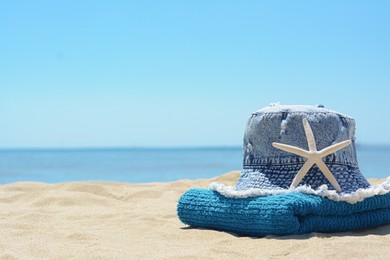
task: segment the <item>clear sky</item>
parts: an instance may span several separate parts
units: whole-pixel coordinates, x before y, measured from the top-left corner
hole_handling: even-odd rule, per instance
[[[245,123],[250,113],[272,102],[287,104],[323,104],[327,107],[354,117],[357,123],[357,140],[361,143],[390,143],[390,1],[358,1],[354,0],[316,1],[134,1],[38,1],[0,1],[0,148],[19,147],[178,146],[241,145]]]

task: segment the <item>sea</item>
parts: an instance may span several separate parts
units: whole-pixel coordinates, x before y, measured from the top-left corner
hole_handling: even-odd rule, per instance
[[[159,182],[166,182],[184,179],[196,179],[216,177],[227,172],[242,169],[242,147],[213,147],[197,148],[122,148],[80,149],[4,149],[0,150],[0,184],[4,184],[22,181],[28,181],[52,183],[83,181],[105,181],[138,183]],[[366,178],[385,178],[390,176],[390,146],[357,145],[357,154],[361,171]]]

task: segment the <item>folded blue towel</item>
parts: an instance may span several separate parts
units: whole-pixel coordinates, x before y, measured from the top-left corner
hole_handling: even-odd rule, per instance
[[[177,209],[178,217],[184,223],[196,227],[202,227],[232,232],[240,234],[253,236],[276,235],[286,235],[301,234],[313,232],[332,232],[354,230],[390,224],[390,193],[367,198],[363,201],[355,204],[351,204],[344,202],[336,202],[319,196],[300,193],[290,193],[272,196],[249,198],[227,198],[214,191],[195,188],[187,191],[179,200]]]

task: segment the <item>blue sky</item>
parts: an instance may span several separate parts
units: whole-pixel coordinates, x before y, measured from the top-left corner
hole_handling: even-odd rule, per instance
[[[352,116],[357,120],[357,140],[361,143],[390,143],[390,7],[387,1],[223,1],[0,1],[0,147],[56,147],[153,146],[189,146],[240,145],[246,120],[250,113],[272,102],[287,104],[323,104],[327,107]]]

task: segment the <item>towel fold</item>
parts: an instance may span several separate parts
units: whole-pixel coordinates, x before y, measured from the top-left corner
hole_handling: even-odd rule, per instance
[[[196,188],[189,190],[180,197],[178,204],[177,211],[179,219],[184,223],[196,227],[203,227],[253,236],[302,234],[313,232],[335,232],[361,229],[390,224],[390,193],[367,198],[363,201],[353,204],[342,202],[336,202],[319,196],[300,193],[290,193],[271,196],[238,199],[225,197],[214,191]]]

